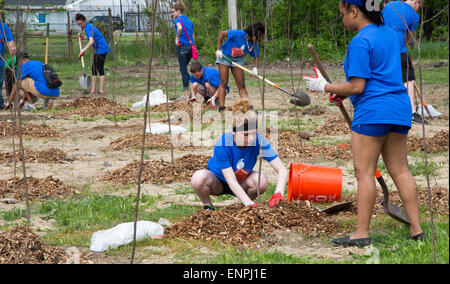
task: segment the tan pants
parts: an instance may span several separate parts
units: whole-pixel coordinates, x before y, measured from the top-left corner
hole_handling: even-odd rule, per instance
[[[28,77],[28,78],[23,79],[21,83],[21,89],[26,92],[30,93],[35,96],[39,97],[43,99],[51,98],[53,97],[48,97],[43,95],[39,93],[35,87],[35,83],[34,80]]]

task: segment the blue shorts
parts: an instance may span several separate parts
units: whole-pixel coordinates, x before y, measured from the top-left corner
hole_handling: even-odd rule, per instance
[[[360,134],[373,137],[382,137],[387,136],[388,132],[393,132],[401,134],[408,134],[410,129],[410,127],[401,125],[385,124],[360,124],[352,127],[352,131],[353,131]]]
[[[245,56],[241,56],[243,57],[233,57],[235,58],[229,57],[231,61],[238,64],[242,66],[244,66],[245,62]],[[231,67],[235,67],[224,59],[217,59],[216,62],[216,64],[220,64]]]

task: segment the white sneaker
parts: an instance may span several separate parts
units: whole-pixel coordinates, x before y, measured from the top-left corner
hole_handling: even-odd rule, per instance
[[[30,110],[35,111],[37,111],[37,109],[34,104],[29,104]]]

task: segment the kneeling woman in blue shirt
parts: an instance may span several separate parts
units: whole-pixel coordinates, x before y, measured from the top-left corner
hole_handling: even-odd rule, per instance
[[[281,201],[285,201],[283,197],[288,176],[288,172],[280,159],[266,139],[257,132],[257,116],[256,112],[252,110],[248,99],[241,99],[235,105],[231,107],[233,114],[232,122],[233,126],[233,132],[222,135],[217,141],[214,150],[214,155],[208,162],[208,169],[197,171],[193,176],[190,183],[202,202],[205,210],[213,210],[214,206],[212,205],[210,195],[217,196],[225,194],[235,195],[245,206],[257,206],[253,201],[257,196],[259,183],[259,188],[260,194],[264,193],[268,186],[268,179],[262,174],[259,182],[259,173],[252,170],[257,162],[257,157],[261,154],[263,158],[267,161],[278,174],[277,186],[276,190],[269,203],[271,207],[276,205]],[[262,151],[260,154],[260,148],[262,142]]]
[[[345,26],[352,32],[359,32],[349,44],[344,65],[347,82],[342,84],[329,84],[316,68],[316,77],[305,77],[309,90],[335,94],[330,96],[330,100],[342,103],[343,99],[349,97],[354,107],[354,115],[352,125],[352,150],[355,173],[358,183],[357,189],[358,219],[357,229],[355,233],[349,236],[332,240],[336,244],[346,246],[364,246],[370,244],[369,227],[373,208],[376,198],[376,186],[374,176],[380,154],[383,158],[385,165],[397,188],[410,221],[410,237],[414,239],[421,239],[425,237],[421,228],[419,220],[419,212],[415,180],[409,170],[407,158],[407,135],[411,127],[411,106],[407,92],[402,82],[400,59],[400,48],[394,32],[388,27],[384,25],[381,12],[376,10],[369,12],[366,7],[366,2],[373,2],[368,0],[341,0],[339,5]]]

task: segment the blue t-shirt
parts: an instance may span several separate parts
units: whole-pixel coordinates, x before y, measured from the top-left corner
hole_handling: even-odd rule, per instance
[[[43,74],[43,65],[45,64],[39,61],[31,60],[22,65],[18,70],[17,79],[22,80],[28,77],[32,79],[35,83],[35,87],[37,91],[41,94],[45,96],[52,97],[59,97],[60,92],[58,88],[51,89],[47,87],[47,83]],[[20,79],[19,77],[20,74]]]
[[[226,56],[234,58],[235,57],[240,57],[244,56],[248,54],[253,57],[259,57],[259,48],[257,43],[247,42],[246,36],[246,32],[241,30],[228,30],[227,33],[228,33],[227,40],[222,46],[222,51]]]
[[[250,172],[252,171],[257,161],[257,158],[260,153],[260,142],[263,141],[262,156],[266,161],[270,162],[277,158],[278,156],[269,143],[263,136],[258,133],[253,145],[243,148],[239,148],[234,141],[234,133],[226,133],[219,138],[216,143],[213,157],[208,160],[208,169],[214,173],[216,177],[225,182],[226,181],[223,175],[222,170],[232,167],[234,172],[244,169]]]
[[[178,16],[175,20],[174,18],[175,34],[177,33],[177,24],[178,22],[182,26],[182,30],[179,39],[180,43],[184,45],[190,45],[190,43],[185,31],[186,30],[190,39],[193,45],[194,44],[195,46],[195,41],[193,36],[194,32],[194,26],[190,19],[183,15],[179,17]],[[183,27],[184,24],[184,29]]]
[[[412,32],[416,31],[420,21],[420,17],[412,7],[408,4],[404,2],[400,1],[393,1],[388,3],[382,11],[384,23],[392,29],[393,29],[397,36],[400,44],[400,53],[407,53],[407,48],[405,42],[406,33],[408,32],[408,28]]]
[[[351,77],[366,78],[366,83],[365,88],[362,94],[356,94],[350,97],[351,101],[354,106],[353,126],[360,124],[390,124],[401,125],[411,127],[411,120],[412,110],[410,100],[402,81],[402,73],[399,46],[395,33],[391,29],[385,25],[368,25],[362,29],[352,40],[349,45],[344,65],[347,82]]]
[[[93,46],[95,55],[96,54],[105,54],[111,51],[110,50],[110,49],[105,38],[104,37],[101,33],[94,25],[87,23],[85,27],[85,32],[86,34],[88,39],[92,38],[93,36],[94,40],[94,44]]]
[[[2,23],[0,23],[0,53],[3,58],[4,58],[4,47],[7,42],[15,41],[14,40],[11,31],[8,26]],[[2,60],[2,61],[0,64],[4,65],[2,64],[6,63]]]
[[[202,85],[206,83],[208,83],[212,86],[216,88],[220,85],[220,80],[219,71],[216,69],[211,67],[207,67],[203,66],[202,68],[204,73],[202,74],[204,74],[201,78],[197,79],[192,75],[191,75],[190,79],[190,83],[198,83]],[[227,85],[227,92],[229,92],[229,85]]]

